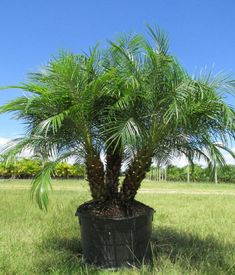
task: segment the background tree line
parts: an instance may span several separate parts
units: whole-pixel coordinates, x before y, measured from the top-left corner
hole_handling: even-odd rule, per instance
[[[9,178],[24,179],[28,179],[32,178],[41,170],[43,165],[42,161],[33,159],[24,158],[24,159],[19,160],[15,161],[12,161],[6,164],[4,161],[0,162],[0,178]],[[84,165],[80,164],[70,164],[65,162],[61,162],[56,165],[56,166],[54,170],[54,178],[62,178],[66,179],[73,178],[85,178],[85,169]]]
[[[169,165],[166,167],[151,167],[151,169],[147,176],[148,179],[156,181],[174,181],[207,182],[215,182],[215,174],[207,168],[202,167],[198,165],[181,167],[181,168],[173,165]],[[40,170],[43,164],[41,160],[25,158],[16,161],[12,161],[6,164],[4,161],[0,161],[0,178],[5,178],[28,179],[33,178]],[[61,178],[65,179],[78,178],[85,179],[85,166],[82,164],[70,164],[66,162],[61,162],[56,165],[54,172],[54,178]],[[217,169],[217,178],[219,182],[226,182],[235,183],[235,165],[226,165]]]
[[[190,166],[186,166],[181,168],[173,165],[170,165],[166,167],[151,167],[151,169],[147,176],[148,179],[158,181],[175,181],[206,182],[215,182],[215,172],[211,171],[209,168],[205,168],[199,165]],[[235,165],[225,165],[225,166],[217,168],[216,175],[218,182],[224,182],[235,183]]]

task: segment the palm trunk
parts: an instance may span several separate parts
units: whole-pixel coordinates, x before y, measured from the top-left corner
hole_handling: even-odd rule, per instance
[[[145,177],[147,172],[149,171],[151,166],[152,160],[152,153],[149,152],[145,150],[141,150],[143,151],[138,152],[132,163],[129,167],[126,173],[120,193],[120,196],[122,200],[126,201],[133,200],[135,196],[136,195],[141,183]]]
[[[118,193],[118,191],[119,177],[121,168],[122,160],[122,156],[117,152],[115,152],[113,153],[110,148],[110,150],[108,150],[106,158],[106,173],[105,177],[107,192],[107,196],[109,199],[113,199],[117,197]]]
[[[218,178],[217,171],[217,167],[215,166],[214,176],[214,180],[215,184],[218,184]]]
[[[94,153],[90,153],[86,155],[85,161],[87,173],[87,179],[89,183],[91,194],[93,199],[96,200],[102,200],[106,199],[106,193],[104,177],[105,175],[104,170],[104,166],[100,158],[99,154]]]
[[[188,162],[187,167],[187,183],[190,183],[190,165]]]

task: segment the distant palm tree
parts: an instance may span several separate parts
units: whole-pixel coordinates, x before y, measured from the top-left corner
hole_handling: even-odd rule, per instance
[[[83,158],[86,166],[88,180],[93,200],[111,200],[129,202],[133,200],[141,183],[150,167],[153,158],[160,159],[185,154],[192,162],[195,157],[205,159],[210,166],[214,167],[216,163],[225,163],[220,149],[222,148],[233,154],[228,148],[228,138],[234,139],[234,129],[235,113],[233,108],[225,103],[224,98],[227,92],[234,92],[234,81],[224,75],[200,74],[198,78],[189,76],[172,55],[168,52],[168,38],[161,30],[148,27],[148,31],[152,38],[152,42],[139,35],[123,35],[114,42],[110,42],[110,47],[102,52],[96,47],[87,54],[76,55],[68,53],[61,53],[58,58],[53,58],[42,73],[31,74],[29,82],[19,86],[12,86],[27,91],[27,96],[20,97],[1,107],[0,113],[14,112],[17,118],[23,120],[28,128],[24,139],[19,142],[15,147],[8,150],[6,154],[13,156],[28,147],[36,151],[42,148],[47,148],[48,158],[43,169],[35,178],[32,189],[41,208],[46,207],[48,200],[47,192],[50,186],[52,172],[57,162],[69,157]],[[123,182],[119,182],[121,167],[124,161],[127,167]],[[217,140],[222,141],[224,145],[215,144]],[[105,165],[101,159],[102,153],[105,158]]]

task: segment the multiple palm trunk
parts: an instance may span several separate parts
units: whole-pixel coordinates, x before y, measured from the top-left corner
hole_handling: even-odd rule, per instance
[[[119,177],[121,172],[122,160],[122,155],[117,152],[113,153],[109,149],[106,156],[106,167],[104,167],[99,154],[91,154],[87,155],[86,159],[87,179],[89,183],[91,194],[93,199],[102,201],[107,200],[120,200],[124,202],[133,200],[146,174],[150,169],[151,164],[152,160],[152,154],[145,150],[139,151],[133,159],[127,170],[126,170],[124,175],[124,179],[122,183],[119,182]]]

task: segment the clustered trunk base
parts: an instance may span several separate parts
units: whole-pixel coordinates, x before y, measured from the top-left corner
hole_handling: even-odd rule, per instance
[[[86,263],[95,265],[104,268],[117,268],[123,266],[131,267],[135,266],[139,266],[144,263],[151,262],[151,254],[150,240],[152,229],[152,222],[154,210],[151,208],[144,205],[146,212],[139,215],[124,217],[104,217],[106,216],[95,215],[89,211],[81,211],[79,207],[76,213],[79,219],[81,234],[81,241],[83,252],[83,256]]]

